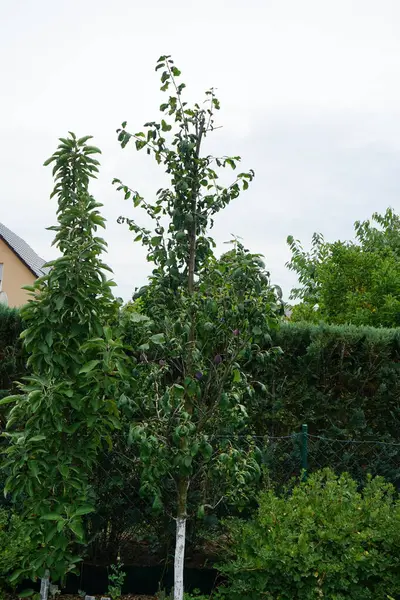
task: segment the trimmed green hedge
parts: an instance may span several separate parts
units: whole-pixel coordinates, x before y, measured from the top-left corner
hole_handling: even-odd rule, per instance
[[[378,439],[382,441],[400,441],[400,329],[377,329],[369,327],[300,324],[284,324],[274,337],[273,343],[281,347],[284,353],[267,366],[262,373],[257,375],[265,385],[267,390],[260,402],[255,421],[255,426],[260,434],[287,435],[300,429],[302,423],[308,423],[310,434],[361,439]]]
[[[0,305],[0,398],[6,396],[13,387],[13,382],[21,377],[25,371],[24,361],[22,355],[22,346],[19,337],[23,327],[20,315],[18,309],[13,309]]]
[[[23,327],[19,312],[15,309],[12,309],[0,304],[0,399],[13,392],[15,387],[14,382],[20,379],[25,373],[25,362],[22,355],[22,345],[19,337]],[[3,495],[3,488],[6,475],[2,468],[0,471],[0,514],[2,505],[8,504]],[[0,416],[0,431],[5,425],[5,414],[7,411],[7,407],[1,407]],[[0,449],[6,440],[0,438]],[[1,578],[1,564],[2,556],[0,556],[0,580]],[[1,536],[1,513],[0,515],[0,538]]]
[[[286,439],[268,439],[263,444],[264,460],[274,482],[284,484],[294,475],[299,475],[302,469],[301,446],[303,442],[301,434],[293,437],[293,432],[300,432],[302,423],[308,423],[308,467],[310,471],[329,466],[337,472],[348,471],[357,481],[364,482],[367,474],[384,476],[400,490],[400,329],[377,329],[369,327],[314,325],[304,324],[285,324],[274,336],[273,342],[282,348],[283,354],[264,367],[263,371],[253,375],[264,384],[264,394],[259,394],[251,413],[254,428],[260,436],[291,436]]]
[[[400,329],[378,329],[370,327],[315,325],[307,323],[285,324],[274,335],[273,344],[282,347],[283,354],[274,358],[272,362],[263,366],[263,371],[254,373],[254,377],[265,385],[265,392],[256,395],[257,401],[252,412],[256,431],[261,435],[285,436],[300,430],[301,423],[308,423],[310,434],[359,439],[371,439],[392,442],[400,442]],[[23,327],[18,310],[0,306],[0,398],[13,388],[13,382],[24,375],[25,365],[19,336]]]

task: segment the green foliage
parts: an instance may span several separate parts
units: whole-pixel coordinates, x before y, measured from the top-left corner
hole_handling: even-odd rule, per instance
[[[104,227],[104,221],[97,209],[101,207],[88,192],[89,181],[98,171],[98,161],[91,156],[100,151],[87,143],[91,136],[78,139],[71,133],[69,138],[61,138],[57,151],[45,164],[54,163],[53,173],[56,183],[52,196],[58,199],[58,225],[50,228],[56,232],[55,243],[63,256],[49,264],[49,273],[38,280],[30,290],[33,297],[21,312],[27,328],[22,335],[25,349],[29,353],[28,368],[32,372],[21,387],[21,394],[3,399],[2,404],[15,403],[9,415],[6,435],[9,441],[5,466],[10,471],[4,490],[24,503],[23,524],[32,541],[33,550],[18,564],[12,580],[43,575],[45,569],[50,569],[54,581],[75,569],[80,558],[75,545],[84,543],[84,516],[93,511],[94,500],[88,478],[103,443],[111,444],[110,431],[119,425],[116,397],[119,389],[119,376],[123,371],[123,356],[120,344],[113,340],[110,324],[117,319],[118,307],[112,296],[110,285],[104,274],[106,267],[100,257],[106,247],[104,240],[96,235],[97,227]]]
[[[108,589],[108,593],[112,600],[118,600],[121,596],[122,592],[122,588],[126,578],[126,574],[123,569],[123,565],[119,562],[116,564],[111,566],[111,573],[108,577],[109,582]]]
[[[347,475],[337,477],[329,470],[312,475],[305,484],[297,485],[288,495],[279,497],[272,492],[262,494],[259,500],[259,509],[254,519],[248,522],[232,521],[229,526],[231,546],[226,550],[235,556],[220,569],[229,578],[225,596],[231,600],[258,600],[262,597],[279,600],[330,598],[337,600],[386,600],[388,593],[396,596],[400,591],[400,502],[392,487],[381,479],[370,480],[362,491],[358,491],[356,483]]]
[[[154,204],[147,202],[135,191],[116,179],[117,186],[134,205],[143,209],[154,224],[153,229],[142,228],[133,220],[121,217],[119,222],[127,222],[136,237],[147,249],[147,259],[155,264],[149,286],[139,291],[140,304],[135,312],[127,311],[132,324],[131,344],[135,362],[133,389],[125,403],[125,411],[132,423],[129,439],[140,459],[137,465],[141,480],[140,493],[151,500],[154,511],[172,513],[181,521],[194,514],[203,515],[224,499],[237,502],[246,498],[259,474],[257,455],[251,442],[242,443],[247,417],[246,403],[254,393],[254,383],[247,375],[247,367],[253,361],[266,362],[271,354],[270,331],[278,322],[279,305],[259,256],[250,254],[239,243],[218,262],[213,255],[214,240],[207,234],[213,223],[213,218],[245,189],[254,176],[254,171],[238,173],[233,183],[227,187],[220,185],[219,170],[228,167],[235,170],[241,157],[216,158],[202,153],[202,142],[214,129],[214,112],[220,107],[213,90],[206,92],[206,104],[190,106],[183,99],[184,83],[178,83],[180,73],[169,56],[161,56],[155,70],[161,69],[161,91],[172,93],[160,107],[163,117],[160,122],[147,123],[143,132],[130,134],[124,122],[117,135],[122,147],[134,140],[137,150],[146,149],[165,170],[170,179],[171,187],[158,190]],[[175,597],[181,600],[183,592],[175,586]],[[270,345],[262,351],[261,344]]]
[[[0,591],[3,584],[8,583],[7,579],[14,569],[18,565],[22,562],[23,558],[31,550],[31,544],[29,536],[22,524],[21,519],[13,510],[0,509]]]
[[[210,596],[208,595],[204,595],[200,594],[199,590],[195,590],[191,593],[185,593],[184,596],[184,600],[210,600]],[[215,594],[212,598],[216,598]]]
[[[268,436],[289,436],[300,431],[302,423],[308,423],[310,436],[322,436],[339,441],[329,442],[311,437],[309,444],[309,462],[311,470],[328,465],[338,472],[349,471],[358,481],[364,481],[367,472],[383,477],[400,487],[399,445],[400,441],[400,414],[398,400],[400,393],[400,331],[396,329],[376,329],[369,327],[317,325],[301,323],[283,325],[272,333],[273,344],[282,348],[282,354],[262,366],[252,363],[252,375],[265,385],[258,388],[249,414],[255,431],[259,436],[266,436],[263,445],[264,457],[273,481],[278,483],[287,482],[292,474],[299,474],[300,460],[300,439],[268,440]],[[364,440],[365,443],[352,444],[345,440]]]
[[[300,323],[283,325],[273,335],[273,344],[281,347],[283,352],[273,362],[269,362],[261,369],[254,364],[254,372],[265,384],[265,389],[258,396],[259,407],[252,412],[260,434],[288,435],[298,430],[303,422],[308,423],[312,434],[358,439],[378,439],[389,442],[399,441],[400,419],[398,400],[400,393],[400,331],[396,329],[376,329],[369,327],[314,325]]]
[[[182,477],[195,478],[189,490],[190,512],[211,510],[222,496],[237,503],[251,492],[251,481],[258,478],[259,469],[251,441],[242,440],[248,419],[246,406],[251,400],[259,383],[248,375],[250,363],[265,364],[276,350],[271,347],[270,328],[277,324],[274,311],[278,310],[273,292],[267,284],[257,256],[251,255],[239,246],[220,261],[211,260],[190,300],[196,307],[193,353],[188,353],[192,330],[188,321],[189,304],[186,296],[176,297],[174,308],[167,311],[154,298],[156,291],[151,287],[141,299],[144,313],[131,313],[132,324],[129,339],[131,346],[141,348],[136,356],[135,381],[130,400],[126,401],[125,412],[132,421],[130,441],[138,449],[143,467],[141,493],[152,496],[154,508],[162,509],[162,501],[172,510],[174,488]],[[162,343],[154,332],[163,328]]]
[[[322,235],[318,233],[314,233],[312,237],[311,248],[310,252],[305,252],[299,240],[294,240],[293,236],[288,236],[287,241],[292,253],[291,261],[287,263],[287,267],[296,273],[301,287],[292,289],[290,299],[300,299],[306,302],[311,308],[318,303],[320,296],[320,282],[318,276],[319,266],[329,257],[329,251]]]
[[[301,287],[292,290],[291,297],[301,299],[305,309],[295,309],[291,319],[298,320],[309,319],[313,321],[317,319],[332,323],[349,323],[360,325],[395,327],[400,326],[400,217],[389,208],[384,215],[374,214],[371,221],[355,222],[356,242],[342,242],[326,243],[320,235],[314,234],[311,253],[305,252],[300,243],[289,236],[288,242],[292,252],[292,260],[287,264],[289,268],[297,273]],[[318,307],[317,314],[312,311],[313,307]]]
[[[185,83],[178,83],[180,73],[169,56],[161,56],[155,70],[163,69],[161,77],[162,91],[172,90],[165,103],[161,104],[160,111],[166,115],[159,123],[154,121],[146,123],[144,131],[132,134],[127,131],[126,121],[118,131],[118,139],[123,147],[134,140],[137,150],[146,149],[147,153],[153,155],[158,164],[162,164],[171,181],[171,187],[158,190],[154,204],[148,202],[136,191],[125,185],[118,179],[113,180],[119,190],[123,191],[125,199],[133,201],[134,207],[141,207],[155,224],[152,230],[140,226],[132,219],[121,217],[118,221],[127,223],[135,236],[135,241],[139,241],[147,248],[149,261],[154,262],[156,267],[154,275],[158,280],[162,275],[164,286],[175,289],[182,284],[185,288],[201,270],[212,253],[214,242],[206,233],[213,224],[213,217],[239,195],[240,191],[247,189],[254,176],[254,171],[239,172],[231,186],[223,187],[219,182],[218,168],[229,168],[235,170],[241,159],[237,156],[218,158],[209,155],[201,156],[202,142],[215,128],[214,113],[221,107],[213,89],[206,92],[206,105],[195,104],[192,108],[182,98]]]
[[[13,382],[19,378],[24,372],[24,363],[21,349],[21,345],[18,339],[22,329],[22,323],[19,310],[10,308],[0,305],[0,398],[9,394],[13,387]]]

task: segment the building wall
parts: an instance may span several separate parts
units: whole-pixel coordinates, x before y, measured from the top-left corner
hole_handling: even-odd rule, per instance
[[[25,290],[21,290],[21,286],[32,285],[37,278],[12,250],[8,246],[1,238],[0,240],[0,264],[3,263],[3,271],[2,290],[7,293],[8,299],[8,305],[11,307],[19,307],[25,304],[29,298],[29,293]]]

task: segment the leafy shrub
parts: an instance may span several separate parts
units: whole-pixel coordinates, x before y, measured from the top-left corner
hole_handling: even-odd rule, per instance
[[[118,564],[111,565],[111,573],[108,578],[109,580],[108,593],[112,600],[117,600],[121,597],[122,593],[122,588],[126,578],[126,573],[123,569],[123,565],[118,561]]]
[[[18,378],[25,374],[24,361],[22,351],[22,346],[19,337],[23,327],[19,311],[0,304],[0,398],[6,396],[13,388],[13,382]]]
[[[258,600],[262,598],[273,600],[308,600],[322,598],[334,600],[387,600],[389,594],[394,596],[400,592],[400,502],[394,488],[380,478],[370,479],[362,491],[358,491],[356,482],[346,474],[337,477],[328,469],[310,476],[307,482],[298,485],[289,493],[280,497],[271,491],[261,494],[258,512],[252,521],[232,521],[229,526],[234,557],[219,569],[229,578],[225,593],[229,600]]]
[[[400,392],[400,329],[390,329],[367,327],[300,324],[283,324],[278,330],[272,333],[273,344],[282,348],[283,353],[273,362],[268,363],[255,373],[267,388],[254,419],[261,434],[272,429],[276,435],[286,435],[298,430],[302,423],[308,423],[312,433],[334,437],[340,436],[361,439],[381,439],[389,442],[399,440],[400,418],[397,409]]]
[[[20,517],[11,510],[7,510],[3,508],[0,511],[0,589],[7,581],[7,577],[11,571],[18,567],[21,562],[22,557],[29,551],[30,543],[29,539],[23,531],[22,524]]]

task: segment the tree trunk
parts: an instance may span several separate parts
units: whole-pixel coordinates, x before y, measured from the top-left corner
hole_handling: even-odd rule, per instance
[[[175,558],[174,563],[174,600],[183,600],[184,592],[184,567],[186,534],[187,508],[187,498],[189,481],[188,481],[187,477],[180,477],[177,483],[177,507],[176,530]]]
[[[175,549],[174,572],[174,600],[183,600],[184,594],[184,568],[185,546],[186,516],[182,516],[176,518],[176,542]]]
[[[46,570],[44,576],[41,580],[40,595],[41,600],[48,600],[48,596],[50,583],[49,578],[50,578],[50,574],[49,570]]]

